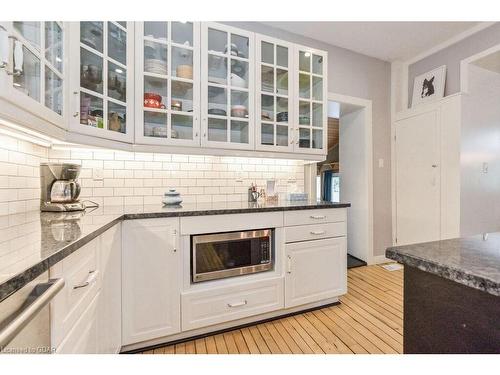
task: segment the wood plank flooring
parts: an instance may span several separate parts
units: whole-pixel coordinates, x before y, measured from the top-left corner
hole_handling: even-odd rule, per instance
[[[355,268],[348,270],[348,294],[340,298],[341,304],[281,319],[199,339],[146,351],[142,354],[289,354],[378,353],[402,353],[403,343],[403,270],[389,272],[378,265]]]

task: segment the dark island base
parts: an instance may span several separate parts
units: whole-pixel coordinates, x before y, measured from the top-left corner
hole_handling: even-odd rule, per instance
[[[489,294],[420,270],[416,268],[405,265],[404,276],[404,354],[500,353],[500,297]]]

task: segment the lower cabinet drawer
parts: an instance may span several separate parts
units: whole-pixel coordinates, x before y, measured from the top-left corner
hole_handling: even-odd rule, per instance
[[[247,317],[284,308],[284,280],[281,278],[254,282],[250,285],[243,285],[227,287],[204,291],[194,292],[183,294],[181,298],[182,308],[182,330],[185,331]]]
[[[286,243],[320,239],[338,237],[345,236],[347,232],[346,222],[337,222],[333,223],[327,223],[306,225],[289,227],[285,227],[285,241]]]

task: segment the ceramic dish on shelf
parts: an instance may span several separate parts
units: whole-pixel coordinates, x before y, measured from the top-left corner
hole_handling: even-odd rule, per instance
[[[150,108],[161,109],[165,109],[165,105],[163,104],[162,103],[162,96],[158,94],[152,93],[144,93],[144,107]]]
[[[243,105],[233,105],[231,108],[231,115],[232,117],[236,117],[247,118],[248,116],[248,112],[247,108]]]
[[[172,188],[168,190],[170,191],[164,193],[164,196],[162,201],[165,206],[177,206],[181,204],[183,200],[180,196],[180,195],[181,194],[174,189]]]
[[[235,87],[246,88],[246,80],[242,78],[236,74],[235,73],[231,73],[230,77],[231,79],[231,85]]]
[[[227,114],[225,110],[217,108],[212,108],[208,110],[208,114],[222,116],[226,116],[226,114]]]
[[[180,78],[188,79],[192,79],[193,77],[193,66],[191,65],[186,65],[181,65],[177,66],[176,71],[176,76]]]

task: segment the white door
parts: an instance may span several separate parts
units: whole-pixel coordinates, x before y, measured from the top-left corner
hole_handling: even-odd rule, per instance
[[[346,237],[328,239],[309,241],[286,244],[286,260],[287,264],[286,268],[285,287],[285,307],[287,308],[338,296],[346,293],[346,278],[347,262]]]
[[[178,250],[178,230],[179,222],[178,218],[132,220],[123,222],[123,249],[122,274],[127,276],[123,278],[122,296],[123,300],[122,317],[122,344],[127,345],[146,340],[158,338],[180,332],[180,274],[181,264]]]
[[[396,225],[397,245],[439,240],[440,236],[440,177],[439,168],[440,156],[439,137],[440,131],[439,112],[435,110],[401,120],[396,123],[396,210],[397,220]]]

